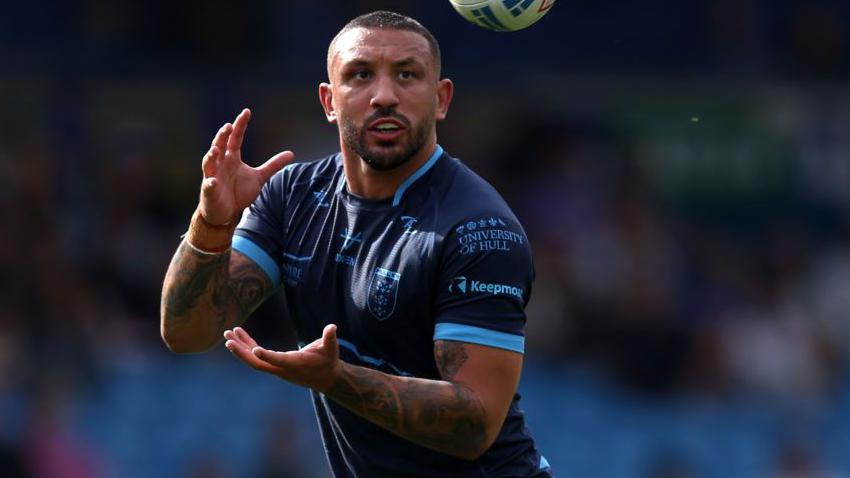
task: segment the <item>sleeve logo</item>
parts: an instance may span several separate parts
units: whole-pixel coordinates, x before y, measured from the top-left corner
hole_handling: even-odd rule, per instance
[[[524,235],[513,231],[501,218],[484,218],[473,221],[469,221],[455,228],[461,255],[468,255],[481,252],[494,251],[511,251],[514,244],[523,245],[525,240]]]
[[[467,280],[465,276],[459,276],[452,279],[450,283],[448,288],[449,292],[453,292],[453,289],[456,289],[461,292],[465,294],[467,291]]]
[[[448,289],[450,293],[458,292],[463,294],[472,293],[496,295],[506,295],[516,297],[522,301],[525,289],[505,284],[488,283],[476,280],[469,280],[464,276],[459,276],[451,279]]]

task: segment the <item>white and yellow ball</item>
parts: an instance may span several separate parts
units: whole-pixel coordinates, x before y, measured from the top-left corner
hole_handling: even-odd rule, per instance
[[[469,21],[481,27],[496,31],[516,31],[532,25],[549,12],[556,0],[449,0],[456,11]]]

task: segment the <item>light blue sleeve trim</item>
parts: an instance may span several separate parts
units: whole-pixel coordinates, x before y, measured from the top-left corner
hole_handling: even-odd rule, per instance
[[[443,153],[443,148],[439,145],[437,145],[435,150],[432,154],[428,161],[417,170],[402,183],[397,190],[394,196],[392,206],[397,206],[399,205],[404,193],[412,184],[433,167],[436,162]]]
[[[551,468],[548,462],[545,457],[541,455],[540,458],[539,469],[543,470]]]
[[[435,325],[434,340],[449,340],[479,344],[509,350],[523,354],[525,338],[523,336],[462,324],[450,323],[442,322]]]
[[[232,242],[232,248],[247,256],[257,264],[266,274],[272,282],[274,287],[280,286],[280,268],[273,259],[269,256],[267,252],[250,240],[242,236],[234,235]]]

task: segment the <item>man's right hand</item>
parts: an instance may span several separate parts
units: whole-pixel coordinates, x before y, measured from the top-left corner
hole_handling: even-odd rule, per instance
[[[233,123],[227,123],[220,128],[202,162],[203,178],[198,211],[203,220],[212,225],[219,226],[231,225],[239,219],[238,214],[255,200],[266,181],[274,174],[294,159],[294,155],[290,150],[276,154],[259,167],[254,168],[244,163],[241,157],[241,147],[251,114],[250,109],[244,109],[237,117]]]
[[[199,206],[194,213],[184,240],[178,248],[170,264],[163,283],[161,306],[161,336],[171,350],[182,353],[203,351],[218,343],[224,331],[241,323],[274,291],[274,286],[264,271],[251,259],[237,251],[230,251],[234,231],[241,211],[255,200],[263,186],[270,177],[294,159],[293,152],[287,151],[277,154],[256,169],[242,162],[240,150],[251,112],[245,108],[232,124],[225,124],[218,132],[202,164],[204,177],[201,189]]]

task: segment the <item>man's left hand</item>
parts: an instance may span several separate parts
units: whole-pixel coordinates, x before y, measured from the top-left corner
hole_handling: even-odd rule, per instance
[[[254,369],[275,375],[286,381],[324,393],[333,385],[339,375],[341,367],[339,356],[339,348],[336,335],[336,325],[330,324],[324,327],[322,337],[296,351],[279,352],[266,349],[258,345],[254,339],[240,326],[224,332],[225,347],[239,359]]]

